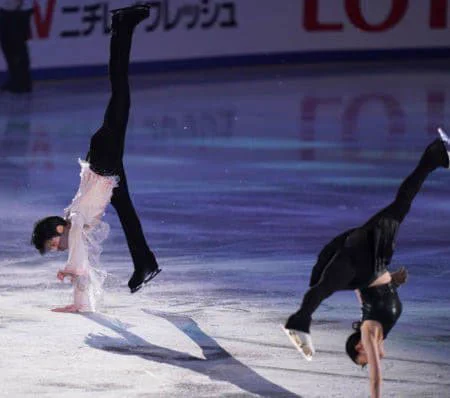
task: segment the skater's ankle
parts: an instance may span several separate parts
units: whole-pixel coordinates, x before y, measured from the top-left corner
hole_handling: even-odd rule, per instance
[[[300,313],[298,312],[293,314],[288,318],[288,319],[285,325],[285,329],[293,330],[307,334],[310,334],[310,325],[311,321],[310,317],[306,317]]]

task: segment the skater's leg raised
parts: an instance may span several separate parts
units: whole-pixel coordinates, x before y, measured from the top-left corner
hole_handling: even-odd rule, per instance
[[[91,139],[89,158],[92,169],[100,174],[117,174],[121,168],[122,160],[124,152],[125,138],[130,106],[130,93],[128,75],[132,39],[135,26],[149,14],[148,7],[136,6],[119,10],[114,13],[112,19],[112,28],[110,44],[109,75],[111,87],[111,96],[106,110],[102,127],[95,133]]]
[[[104,175],[118,175],[120,179],[119,186],[114,190],[111,202],[117,212],[123,228],[134,265],[134,272],[129,284],[131,291],[136,291],[152,274],[158,270],[158,265],[154,256],[147,245],[138,216],[134,207],[129,193],[126,175],[123,165],[125,138],[130,106],[130,93],[128,77],[130,54],[133,33],[135,26],[149,15],[148,6],[134,6],[114,11],[112,19],[112,33],[110,47],[109,73],[111,86],[111,96],[105,114],[103,125],[94,135],[91,140],[90,152],[88,156],[93,170]]]
[[[368,221],[362,228],[367,228],[376,223],[382,218],[391,218],[401,223],[408,213],[412,203],[417,194],[420,190],[427,177],[435,170],[440,167],[449,168],[449,156],[444,143],[439,137],[429,145],[423,153],[416,167],[410,175],[403,181],[398,190],[395,200],[388,206],[379,212]]]

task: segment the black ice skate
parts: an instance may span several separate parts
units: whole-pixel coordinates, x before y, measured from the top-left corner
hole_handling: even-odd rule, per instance
[[[162,270],[158,267],[156,268],[148,268],[141,270],[137,270],[133,272],[133,274],[128,283],[131,293],[134,293],[138,291],[145,285],[157,276]]]
[[[150,7],[148,3],[144,4],[139,4],[127,7],[111,10],[112,16],[112,23],[111,28],[114,33],[120,27],[125,27],[133,29],[137,25],[142,21],[149,17],[149,11]]]

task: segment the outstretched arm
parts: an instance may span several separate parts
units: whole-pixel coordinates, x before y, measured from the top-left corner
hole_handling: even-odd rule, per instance
[[[82,216],[78,213],[70,213],[70,227],[68,239],[68,247],[69,253],[67,262],[63,270],[58,271],[57,278],[62,281],[66,277],[73,278],[86,272],[87,268],[87,254],[82,237],[84,221]]]
[[[71,223],[68,240],[69,246],[69,253],[68,260],[64,269],[58,272],[57,277],[59,280],[63,281],[65,277],[69,277],[73,285],[74,293],[74,303],[70,305],[60,308],[56,308],[51,311],[58,312],[74,312],[88,310],[93,310],[94,306],[89,299],[89,294],[88,285],[90,284],[88,275],[89,267],[87,252],[82,236],[84,223],[84,218],[79,213],[71,213],[69,218]]]
[[[370,382],[371,398],[381,398],[381,387],[382,379],[380,358],[379,345],[378,343],[381,324],[380,326],[378,322],[369,320],[364,322],[362,329],[361,327],[362,336],[361,340],[365,350],[367,357],[369,368]]]

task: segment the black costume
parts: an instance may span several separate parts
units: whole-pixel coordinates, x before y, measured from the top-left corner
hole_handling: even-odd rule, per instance
[[[325,246],[318,256],[318,260],[312,271],[310,282],[310,288],[304,296],[301,308],[289,318],[285,326],[288,329],[298,330],[310,334],[311,317],[322,301],[329,297],[336,291],[360,289],[370,301],[372,308],[379,308],[379,304],[374,304],[372,299],[379,297],[378,292],[367,287],[386,271],[394,252],[396,235],[400,224],[408,213],[412,202],[428,175],[438,167],[449,167],[449,158],[444,144],[440,139],[436,139],[425,150],[416,168],[402,183],[393,202],[376,214],[361,227],[349,230],[338,236]],[[366,312],[371,314],[379,312]]]
[[[362,304],[362,317],[361,322],[368,320],[378,321],[382,325],[383,331],[383,337],[386,338],[388,334],[400,317],[402,310],[402,305],[397,293],[397,290],[393,283],[386,284],[360,289]]]

